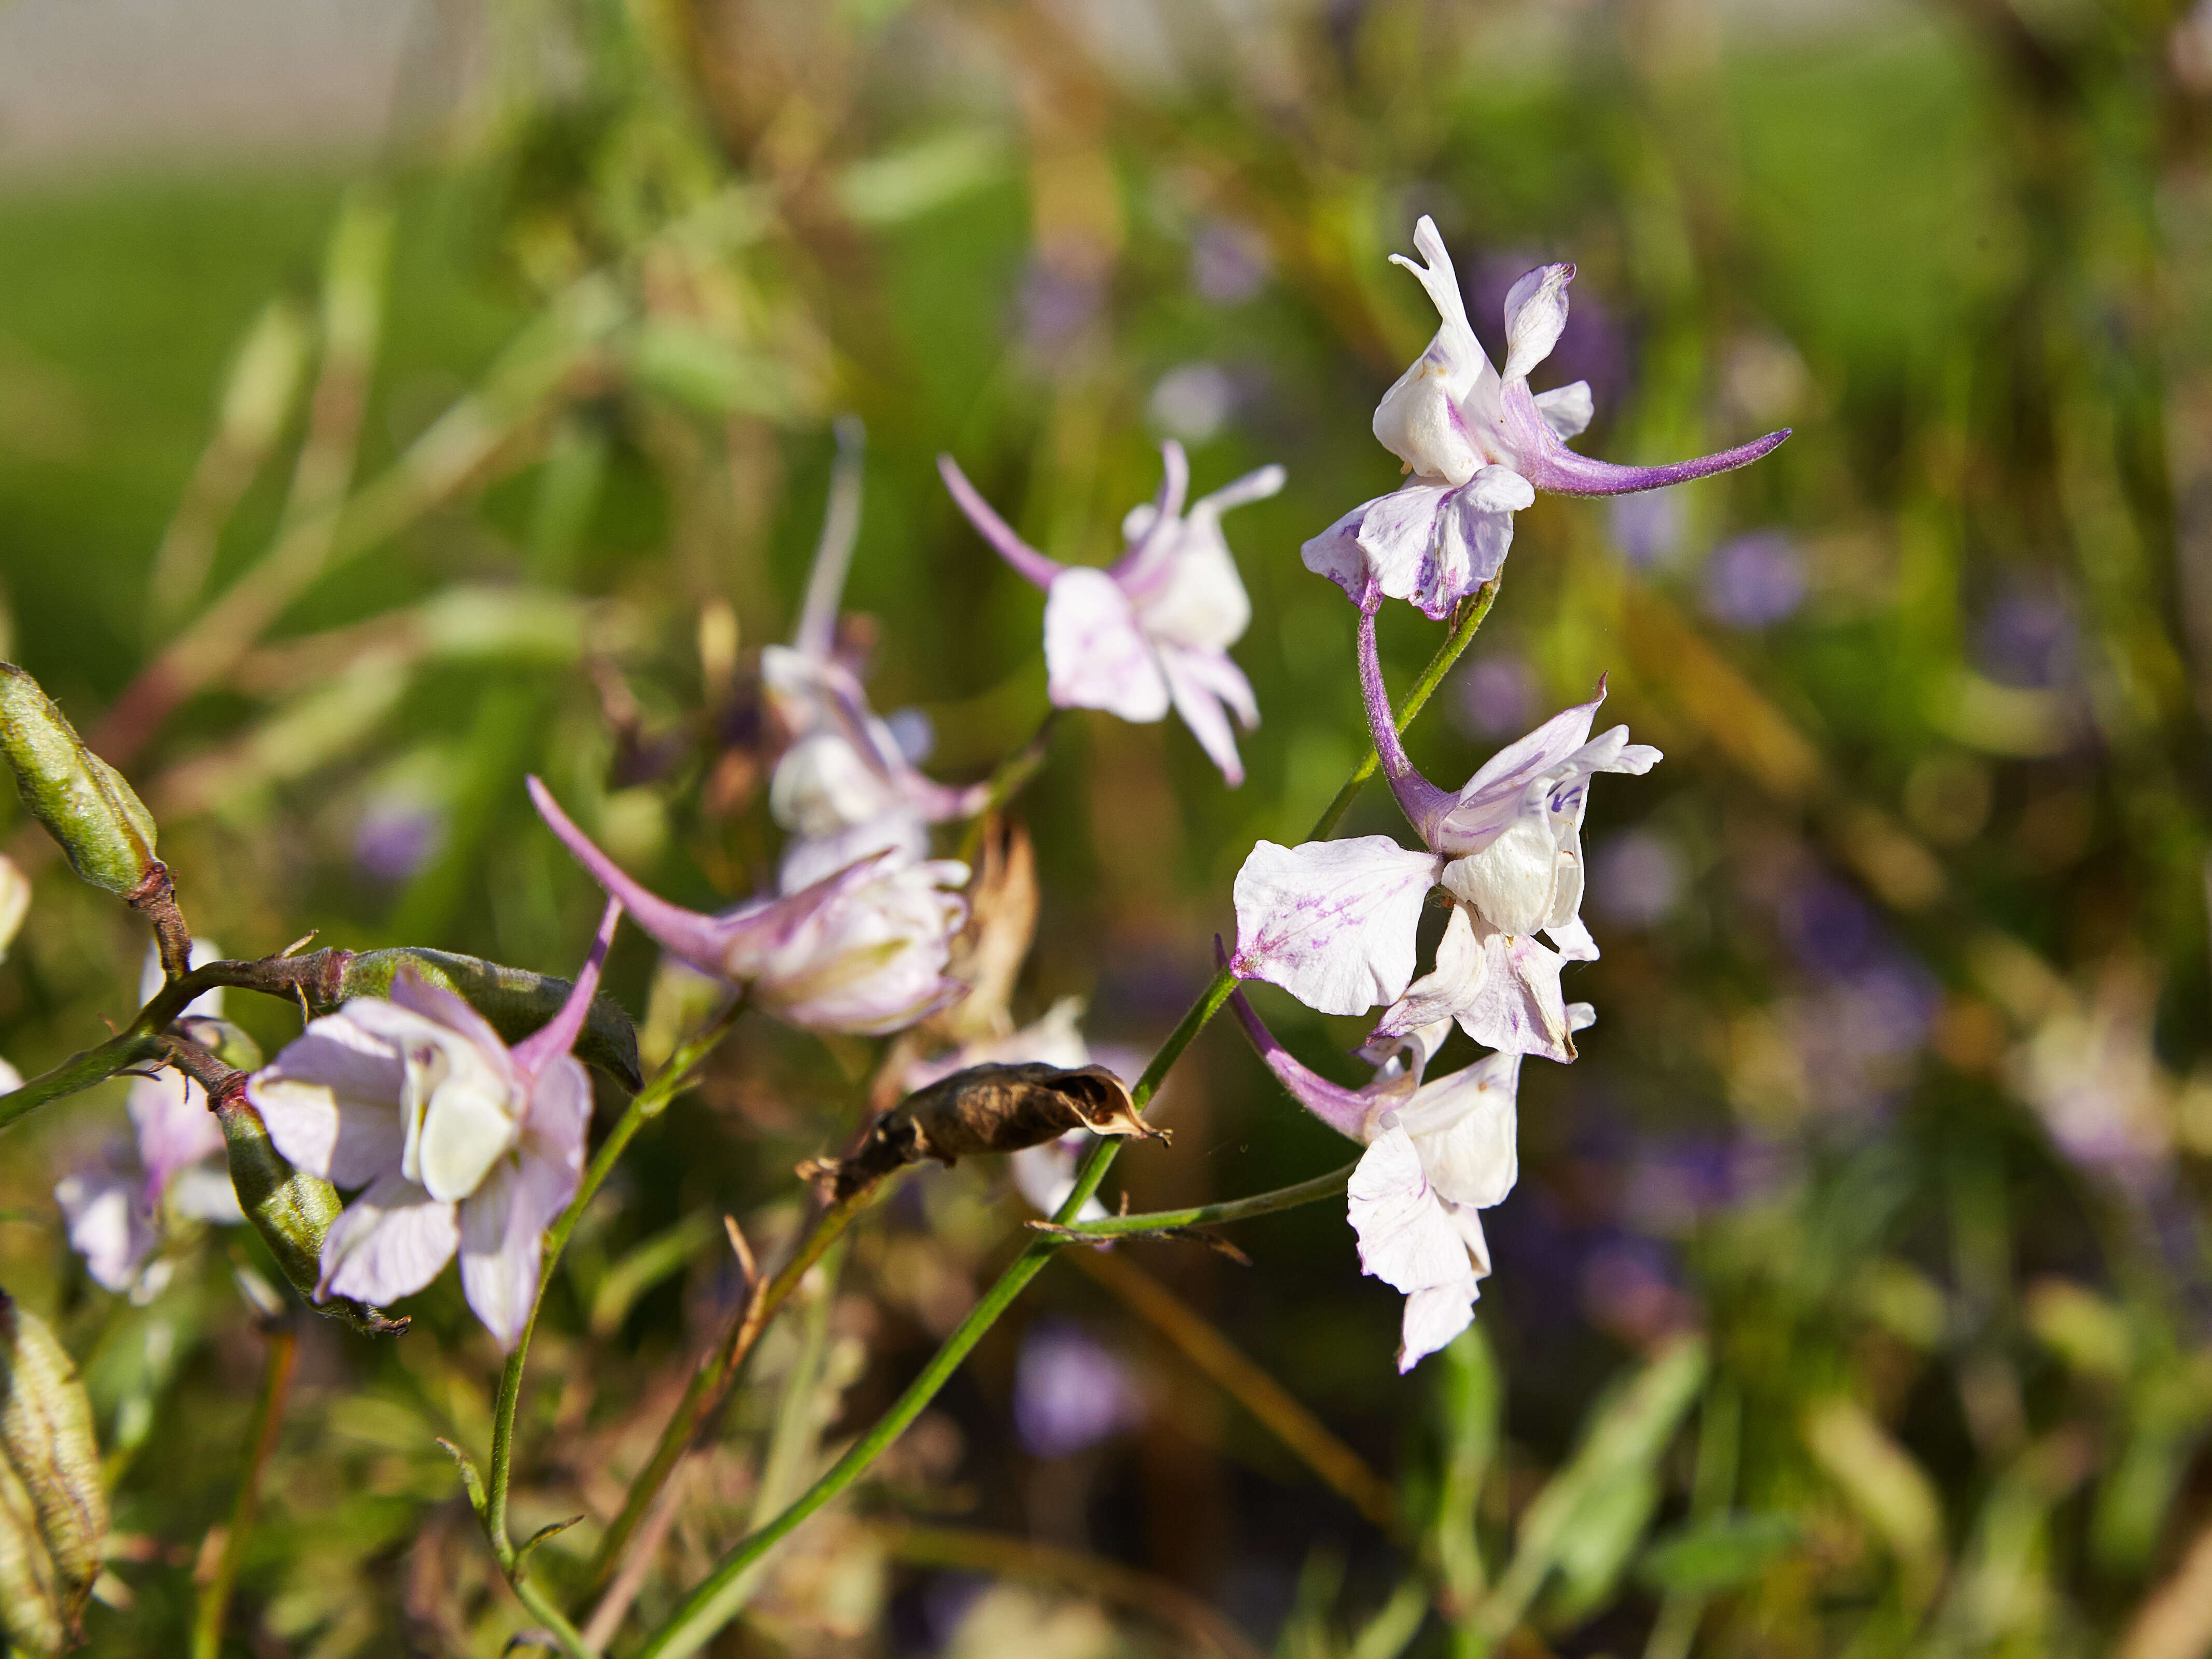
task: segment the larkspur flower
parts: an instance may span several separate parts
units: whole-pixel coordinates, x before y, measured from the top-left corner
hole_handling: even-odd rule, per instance
[[[949,491],[975,528],[1019,574],[1046,591],[1044,641],[1050,700],[1056,707],[1098,708],[1137,724],[1159,720],[1172,705],[1233,787],[1244,777],[1229,713],[1249,732],[1260,720],[1249,683],[1227,653],[1250,623],[1250,604],[1219,526],[1222,513],[1277,494],[1285,477],[1280,466],[1263,467],[1184,507],[1189,469],[1181,445],[1170,440],[1162,446],[1165,476],[1157,501],[1133,507],[1122,521],[1126,554],[1109,568],[1061,565],[1027,545],[980,495],[949,456],[939,456],[939,469]]]
[[[537,1297],[544,1233],[576,1194],[592,1104],[590,1079],[570,1051],[589,1010],[622,906],[611,900],[590,955],[562,1006],[547,1024],[511,1048],[464,1000],[404,972],[393,981],[391,999],[358,998],[317,1020],[247,1083],[246,1092],[278,1151],[294,1165],[357,1193],[330,1227],[322,1248],[319,1297],[340,1296],[382,1305],[422,1289],[459,1254],[463,1289],[470,1305],[506,1351],[519,1340]]]
[[[1573,264],[1559,263],[1532,270],[1512,285],[1504,306],[1507,356],[1502,368],[1493,368],[1469,323],[1456,274],[1433,221],[1425,215],[1415,229],[1415,245],[1425,264],[1391,255],[1419,279],[1441,315],[1441,325],[1423,355],[1384,395],[1373,416],[1374,435],[1402,461],[1410,477],[1397,491],[1361,504],[1303,546],[1307,568],[1337,582],[1354,603],[1370,609],[1386,597],[1406,599],[1440,619],[1462,598],[1498,574],[1511,544],[1514,514],[1531,505],[1538,490],[1585,495],[1614,495],[1663,487],[1745,465],[1771,452],[1790,434],[1786,428],[1717,454],[1657,467],[1623,466],[1582,456],[1565,447],[1593,418],[1593,401],[1585,380],[1535,394],[1527,375],[1550,354],[1565,325]]]
[[[1426,1080],[1425,1071],[1451,1032],[1445,1019],[1371,1043],[1360,1052],[1376,1067],[1370,1083],[1354,1090],[1313,1073],[1281,1047],[1238,991],[1231,1005],[1256,1050],[1292,1097],[1333,1129],[1366,1147],[1348,1186],[1348,1218],[1358,1238],[1363,1272],[1384,1281],[1406,1297],[1397,1364],[1401,1374],[1466,1329],[1492,1262],[1478,1211],[1502,1202],[1517,1179],[1517,1053],[1495,1052],[1446,1077]],[[1595,1018],[1588,1004],[1575,1004],[1565,1012],[1572,1029],[1583,1029]]]
[[[858,422],[841,422],[838,471],[798,626],[790,646],[766,646],[759,665],[768,702],[793,740],[775,767],[769,788],[771,815],[791,836],[779,873],[785,891],[795,890],[872,854],[888,850],[904,861],[927,860],[929,824],[973,816],[988,798],[988,785],[961,788],[942,785],[923,775],[894,726],[871,708],[854,665],[841,659],[836,649],[836,619],[858,530],[860,498]]]
[[[953,860],[902,861],[893,851],[878,851],[794,890],[755,898],[716,915],[691,911],[658,897],[626,873],[570,821],[540,781],[528,780],[532,797],[547,825],[600,884],[671,957],[724,983],[744,987],[760,1008],[793,1024],[816,1030],[877,1035],[903,1030],[958,998],[967,988],[945,974],[951,943],[966,919],[966,903],[957,890],[967,881],[967,866]]]
[[[222,1129],[200,1085],[172,1070],[133,1079],[125,1100],[136,1144],[131,1156],[109,1151],[59,1180],[53,1191],[72,1243],[95,1283],[116,1293],[138,1290],[167,1218],[233,1225],[246,1219],[230,1182]],[[165,980],[157,952],[149,949],[138,990],[141,1006],[159,992]],[[222,1017],[222,993],[218,987],[194,1000],[179,1016]],[[194,939],[190,959],[195,968],[220,958],[220,949],[205,940]]]
[[[1417,853],[1382,835],[1285,848],[1263,840],[1248,858],[1234,883],[1238,945],[1231,964],[1240,977],[1267,979],[1319,1011],[1348,1015],[1389,1003],[1375,1036],[1396,1038],[1449,1018],[1485,1047],[1565,1061],[1575,1053],[1559,975],[1567,960],[1595,960],[1598,950],[1578,915],[1584,878],[1580,836],[1591,777],[1601,772],[1644,773],[1661,757],[1656,748],[1630,744],[1626,726],[1589,736],[1605,689],[1492,756],[1456,793],[1435,787],[1413,768],[1398,739],[1377,659],[1373,612],[1362,614],[1358,631],[1363,693],[1382,768],[1395,795],[1426,846]],[[1453,908],[1431,973],[1413,983],[1416,929],[1429,890],[1441,885]]]

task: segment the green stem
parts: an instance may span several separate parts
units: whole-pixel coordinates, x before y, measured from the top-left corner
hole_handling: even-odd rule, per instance
[[[1060,709],[1048,709],[1033,736],[1021,748],[1001,762],[991,776],[985,800],[963,832],[955,856],[963,862],[972,863],[981,845],[984,827],[992,815],[1004,807],[1039,771],[1047,757]]]
[[[985,1334],[1048,1261],[1060,1243],[1047,1236],[1034,1239],[1008,1267],[886,1414],[823,1475],[780,1516],[747,1537],[724,1557],[639,1651],[638,1659],[683,1659],[704,1645],[726,1620],[714,1606],[723,1588],[848,1486],[920,1415]],[[1168,1071],[1237,988],[1236,976],[1225,967],[1217,974],[1154,1056],[1132,1091],[1133,1104],[1139,1110],[1151,1100]],[[1395,723],[1405,731],[1462,653],[1493,605],[1498,584],[1493,580],[1462,603],[1449,635],[1418,678]],[[1121,1145],[1120,1139],[1100,1139],[1079,1164],[1074,1187],[1053,1221],[1062,1227],[1070,1224],[1102,1182]],[[1380,763],[1372,749],[1316,823],[1307,839],[1323,838],[1333,830]]]
[[[763,1330],[814,1265],[881,1190],[879,1183],[856,1191],[823,1209],[791,1259],[768,1285],[740,1310],[726,1337],[700,1362],[647,1464],[633,1480],[622,1510],[604,1534],[583,1580],[593,1592],[612,1574],[630,1540],[688,1449],[701,1422],[721,1399]]]
[[[537,1293],[529,1318],[502,1370],[495,1408],[483,1527],[495,1553],[520,1594],[524,1585],[507,1527],[507,1499],[511,1479],[514,1430],[522,1378],[532,1333],[555,1268],[581,1216],[641,1127],[659,1114],[689,1080],[690,1070],[726,1036],[744,1009],[744,1000],[738,997],[711,1023],[672,1055],[666,1066],[633,1097],[586,1169],[575,1196],[546,1234]]]
[[[286,1324],[266,1331],[267,1349],[262,1385],[249,1430],[246,1463],[213,1576],[204,1589],[197,1607],[191,1652],[193,1659],[218,1659],[237,1575],[258,1510],[262,1477],[277,1441],[297,1360],[297,1331]]]
[[[541,1621],[545,1632],[551,1636],[568,1659],[601,1659],[599,1656],[540,1587],[526,1578],[519,1577],[513,1581],[514,1591],[526,1610]]]
[[[1357,1162],[1328,1174],[1295,1185],[1242,1199],[1176,1211],[1121,1215],[1102,1220],[1066,1224],[1033,1222],[1030,1225],[1066,1243],[1092,1237],[1105,1238],[1232,1222],[1320,1201],[1345,1192]]]

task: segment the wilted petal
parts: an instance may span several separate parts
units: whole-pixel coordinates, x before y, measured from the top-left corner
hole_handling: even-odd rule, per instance
[[[1398,1372],[1402,1376],[1429,1354],[1441,1350],[1474,1322],[1474,1304],[1480,1296],[1477,1276],[1470,1270],[1460,1282],[1417,1291],[1406,1298],[1401,1325],[1401,1341],[1396,1361]]]
[[[1419,909],[1436,874],[1436,861],[1427,854],[1408,852],[1385,836],[1285,847],[1261,841],[1241,868],[1233,888],[1238,938],[1233,964],[1239,977],[1267,979],[1322,1012],[1357,1013],[1400,995],[1413,974]]]
[[[404,1066],[398,1047],[374,1027],[376,1005],[362,999],[313,1022],[271,1063],[248,1079],[246,1097],[263,1118],[276,1148],[293,1165],[345,1188],[362,1186],[398,1167],[404,1136],[399,1103],[404,1085]]]
[[[1081,567],[1065,569],[1054,579],[1047,598],[1044,633],[1049,698],[1056,706],[1098,708],[1139,724],[1161,719],[1170,706],[1169,690],[1126,594],[1109,575],[1102,570]]]
[[[1402,1129],[1392,1127],[1379,1134],[1356,1166],[1347,1188],[1349,1220],[1358,1237],[1363,1271],[1405,1292],[1458,1283],[1469,1276],[1468,1252],[1460,1235],[1425,1174],[1413,1143]]]
[[[1406,267],[1419,281],[1440,314],[1441,325],[1424,353],[1381,399],[1372,421],[1376,438],[1418,473],[1460,484],[1484,463],[1461,416],[1459,404],[1491,367],[1469,324],[1455,269],[1432,219],[1424,215],[1416,227],[1414,240],[1423,264],[1394,253],[1391,262]]]
[[[88,1274],[105,1289],[119,1293],[131,1289],[156,1242],[151,1216],[142,1203],[139,1183],[112,1170],[95,1167],[64,1176],[54,1188],[55,1199],[64,1217],[70,1245],[85,1261]]]
[[[1534,395],[1534,404],[1547,426],[1561,441],[1575,438],[1586,429],[1594,417],[1594,401],[1590,386],[1586,380],[1580,380]]]
[[[1218,651],[1185,648],[1164,642],[1158,647],[1158,657],[1178,714],[1232,788],[1243,783],[1244,773],[1224,702],[1235,708],[1248,730],[1257,725],[1257,709],[1247,679],[1231,659]]]
[[[456,1206],[434,1199],[420,1186],[393,1172],[381,1177],[343,1210],[326,1234],[321,1253],[322,1277],[316,1293],[319,1299],[337,1295],[377,1305],[391,1302],[428,1285],[453,1256],[459,1242]]]
[[[1577,272],[1572,264],[1554,264],[1533,270],[1518,279],[1509,292],[1503,308],[1508,340],[1507,360],[1499,374],[1507,383],[1524,377],[1550,354],[1565,328],[1569,313],[1567,287]]]

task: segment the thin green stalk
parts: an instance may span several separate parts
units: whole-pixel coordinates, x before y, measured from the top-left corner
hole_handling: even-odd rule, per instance
[[[267,1346],[261,1390],[256,1402],[247,1438],[247,1456],[229,1523],[212,1577],[202,1590],[196,1610],[191,1652],[193,1659],[218,1659],[228,1614],[246,1544],[258,1512],[262,1477],[276,1444],[297,1360],[297,1332],[287,1323],[265,1331]]]
[[[725,1621],[714,1616],[720,1589],[850,1485],[920,1415],[990,1328],[1048,1261],[1060,1244],[1048,1236],[1033,1240],[1002,1273],[921,1372],[879,1421],[804,1494],[767,1526],[758,1528],[726,1555],[639,1651],[638,1659],[683,1659],[704,1646]],[[1154,1056],[1132,1091],[1133,1105],[1139,1111],[1150,1102],[1168,1071],[1237,988],[1236,976],[1226,967],[1217,974]],[[1493,605],[1498,585],[1494,580],[1463,602],[1449,635],[1418,679],[1395,724],[1404,731],[1466,647]],[[1098,1188],[1122,1144],[1119,1139],[1101,1139],[1079,1164],[1074,1187],[1053,1221],[1068,1226]],[[1372,748],[1317,821],[1307,839],[1319,839],[1329,834],[1380,763]]]
[[[815,1264],[881,1190],[880,1183],[848,1195],[823,1209],[786,1267],[739,1312],[725,1339],[699,1363],[683,1397],[662,1433],[647,1463],[633,1480],[622,1510],[605,1533],[583,1578],[588,1593],[596,1591],[612,1574],[629,1541],[691,1443],[702,1421],[722,1397],[763,1331]]]
[[[1035,775],[1045,761],[1060,712],[1056,708],[1048,711],[1034,734],[1022,747],[1001,762],[991,776],[985,799],[963,834],[956,855],[961,861],[972,863],[981,845],[984,827],[991,815],[1002,809]]]
[[[532,1334],[555,1267],[581,1216],[641,1127],[660,1113],[689,1079],[690,1070],[726,1036],[744,1008],[739,997],[692,1039],[679,1048],[655,1078],[634,1097],[587,1167],[574,1198],[546,1234],[536,1300],[519,1340],[503,1367],[496,1402],[483,1527],[495,1554],[520,1594],[523,1579],[507,1528],[507,1498],[511,1478],[514,1427]]]
[[[1326,1200],[1345,1191],[1357,1161],[1333,1172],[1295,1185],[1245,1198],[1175,1211],[1121,1215],[1101,1220],[1066,1224],[1032,1222],[1030,1226],[1068,1243],[1091,1237],[1106,1238],[1232,1222]]]
[[[518,1577],[512,1583],[514,1592],[527,1611],[541,1621],[545,1632],[552,1637],[568,1659],[601,1659],[599,1656],[540,1587],[526,1578]]]

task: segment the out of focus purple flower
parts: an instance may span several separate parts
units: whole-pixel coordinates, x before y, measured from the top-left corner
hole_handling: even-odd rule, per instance
[[[1613,497],[1609,503],[1609,521],[1612,536],[1625,560],[1637,569],[1649,569],[1673,564],[1682,550],[1686,526],[1685,509],[1680,497],[1674,491],[1656,490]]]
[[[1648,1142],[1636,1149],[1625,1182],[1621,1206],[1624,1218],[1640,1232],[1662,1237],[1688,1235],[1702,1220],[1729,1206],[1760,1197],[1776,1188],[1785,1170],[1782,1152],[1774,1144],[1742,1136],[1717,1133],[1688,1137],[1669,1142]]]
[[[1103,301],[1103,283],[1097,270],[1033,260],[1023,280],[1019,299],[1022,343],[1036,358],[1048,360],[1071,344],[1099,313]]]
[[[1040,1320],[1025,1331],[1017,1362],[1014,1406],[1016,1427],[1025,1449],[1038,1457],[1065,1457],[1098,1443],[1141,1417],[1141,1401],[1128,1370],[1114,1354],[1078,1327],[1056,1320]]]
[[[1214,363],[1198,362],[1183,364],[1167,372],[1156,384],[1146,404],[1150,422],[1159,433],[1190,444],[1202,444],[1218,434],[1234,410],[1237,397],[1237,386],[1229,374]]]
[[[1648,1240],[1624,1237],[1592,1251],[1583,1263],[1580,1285],[1583,1304],[1595,1324],[1637,1345],[1647,1343],[1688,1322],[1692,1316],[1689,1298],[1677,1287],[1662,1249]]]
[[[1796,884],[1784,897],[1778,918],[1784,939],[1802,966],[1821,978],[1843,976],[1867,963],[1878,939],[1878,925],[1870,909],[1854,892],[1839,883],[1814,875]]]
[[[1884,952],[1881,958],[1853,975],[1833,994],[1830,1033],[1837,1047],[1853,1060],[1880,1060],[1912,1054],[1924,1043],[1942,1003],[1940,987],[1927,969],[1907,956]]]
[[[2021,587],[2002,594],[1986,611],[1976,634],[1977,657],[1983,673],[2002,684],[2024,688],[2052,690],[2074,679],[2079,661],[2078,635],[2073,607],[2060,592]]]
[[[1266,283],[1273,269],[1267,245],[1261,233],[1237,221],[1215,218],[1203,222],[1192,243],[1189,280],[1203,298],[1218,304],[1234,304],[1251,298]]]
[[[1763,531],[1735,538],[1716,549],[1708,560],[1705,574],[1705,605],[1708,613],[1730,626],[1754,629],[1765,628],[1787,618],[1797,610],[1806,596],[1807,580],[1800,556],[1791,538],[1778,531]]]
[[[1589,899],[1602,916],[1623,927],[1650,927],[1671,912],[1682,896],[1684,874],[1680,857],[1668,840],[1651,831],[1636,830],[1613,836],[1596,851],[1591,864]]]
[[[395,886],[410,879],[437,853],[446,836],[443,816],[434,805],[416,796],[395,794],[374,799],[364,811],[355,836],[352,859],[360,873],[374,881]]]
[[[1523,730],[1535,708],[1538,689],[1534,673],[1524,660],[1514,653],[1501,652],[1481,656],[1461,678],[1455,711],[1462,728],[1477,736],[1498,737]]]

